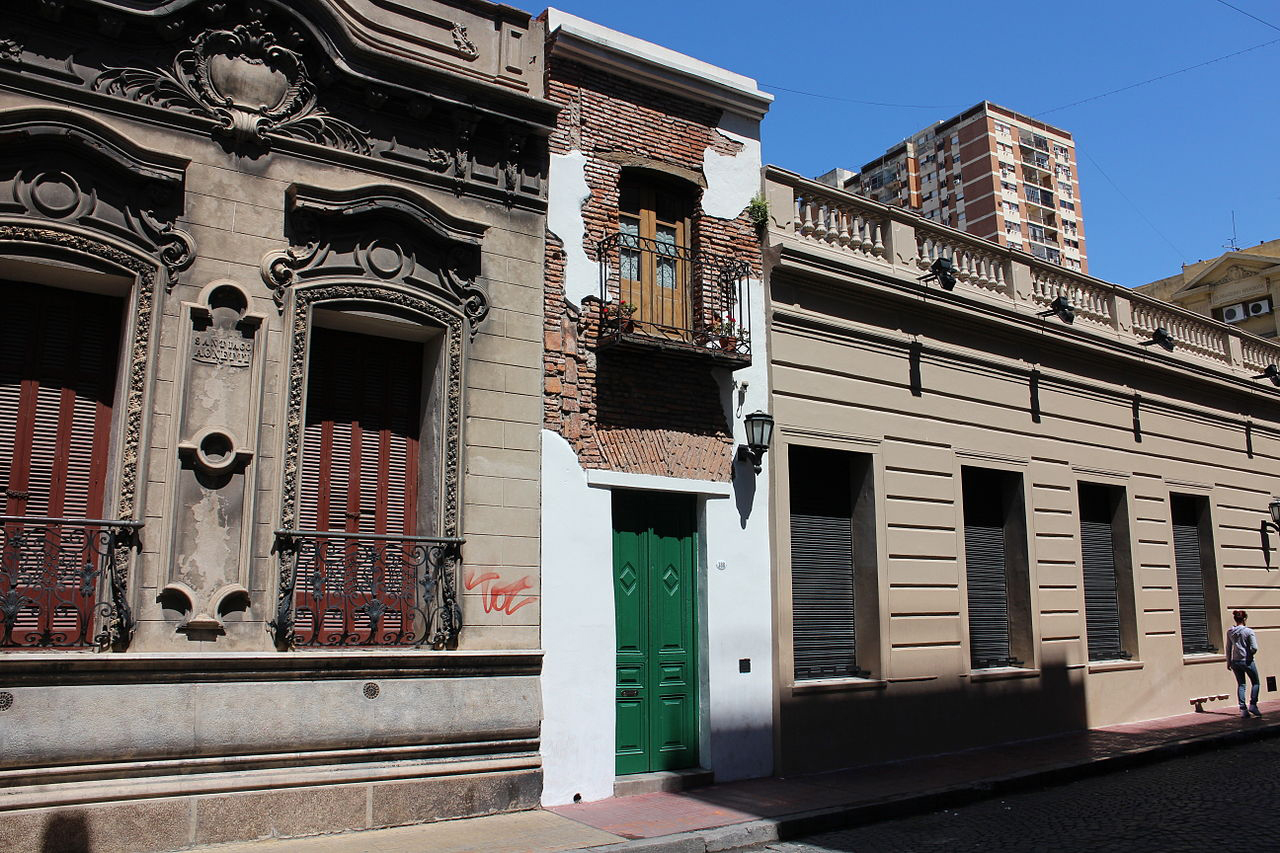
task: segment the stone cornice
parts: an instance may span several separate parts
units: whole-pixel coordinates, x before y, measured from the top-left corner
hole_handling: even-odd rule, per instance
[[[591,66],[697,102],[702,102],[757,121],[762,120],[774,97],[758,89],[755,80],[692,58],[635,37],[618,32],[550,7],[545,14],[549,41],[548,59],[557,58],[574,60]]]

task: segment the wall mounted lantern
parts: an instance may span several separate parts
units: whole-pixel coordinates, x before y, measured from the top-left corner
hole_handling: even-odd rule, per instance
[[[1142,346],[1158,345],[1168,351],[1173,351],[1176,343],[1174,336],[1164,327],[1159,327],[1154,330],[1150,339],[1140,342]]]
[[[1265,378],[1270,380],[1275,385],[1280,386],[1280,368],[1275,363],[1267,364],[1262,373],[1251,377],[1253,379],[1261,379]]]
[[[1069,324],[1073,323],[1075,314],[1075,308],[1067,297],[1063,295],[1058,295],[1051,303],[1047,310],[1039,312],[1036,316],[1043,317],[1055,315],[1063,322]]]
[[[930,272],[918,278],[919,282],[926,282],[932,280],[936,280],[942,288],[949,291],[953,289],[957,281],[953,261],[947,257],[938,257],[929,268]]]
[[[740,461],[751,461],[755,473],[759,474],[762,470],[762,460],[764,453],[768,450],[771,443],[774,429],[774,419],[772,415],[762,411],[757,411],[743,417],[747,443],[739,446],[737,457]]]
[[[1269,529],[1280,533],[1280,498],[1273,497],[1268,506],[1270,521],[1263,519],[1260,524],[1260,532],[1262,548],[1267,569],[1270,570],[1270,557],[1271,549],[1268,534]]]

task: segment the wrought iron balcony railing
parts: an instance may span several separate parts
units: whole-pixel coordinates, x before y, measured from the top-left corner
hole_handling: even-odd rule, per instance
[[[603,344],[627,343],[697,352],[722,361],[745,363],[751,359],[750,266],[743,260],[704,253],[672,242],[620,233],[607,236],[596,245],[600,269],[600,339]]]
[[[278,648],[357,646],[447,646],[457,638],[461,625],[461,613],[457,597],[457,576],[462,539],[297,530],[276,530],[276,551],[282,556],[276,618],[270,623]]]
[[[137,533],[144,523],[135,521],[14,516],[0,516],[0,648],[124,648],[132,635],[134,623],[127,599],[126,552],[138,543]]]

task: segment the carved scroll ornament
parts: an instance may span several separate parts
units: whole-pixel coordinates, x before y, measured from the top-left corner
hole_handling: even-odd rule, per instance
[[[300,53],[280,44],[258,19],[226,29],[209,29],[192,38],[192,48],[176,53],[171,69],[109,68],[94,80],[93,89],[149,105],[179,110],[217,120],[217,132],[239,146],[250,144],[269,147],[271,134],[305,140],[365,155],[372,150],[367,134],[351,123],[334,117],[318,106],[315,83],[308,74]]]

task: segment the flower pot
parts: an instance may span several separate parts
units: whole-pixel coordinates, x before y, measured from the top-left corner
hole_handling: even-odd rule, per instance
[[[736,352],[738,344],[738,337],[730,335],[721,335],[718,342],[721,350],[727,352]]]

